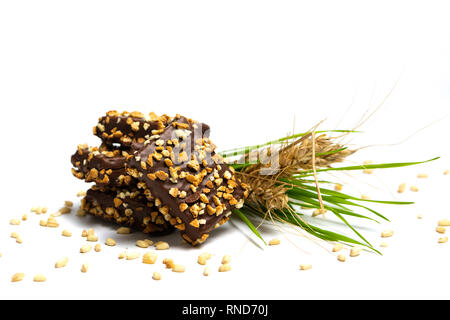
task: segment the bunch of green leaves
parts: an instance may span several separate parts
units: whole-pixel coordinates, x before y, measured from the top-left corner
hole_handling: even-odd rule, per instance
[[[317,180],[319,186],[317,186],[313,170],[305,170],[286,178],[279,178],[278,183],[289,186],[287,193],[289,198],[288,207],[282,210],[274,209],[268,210],[261,204],[250,203],[246,202],[242,208],[234,210],[235,215],[241,219],[259,239],[265,242],[257,227],[247,218],[251,216],[266,220],[269,216],[271,220],[299,227],[316,237],[327,241],[338,242],[348,245],[360,245],[379,253],[372,245],[346,218],[351,217],[370,220],[377,223],[381,220],[390,221],[386,217],[368,206],[371,202],[389,205],[408,205],[414,202],[371,200],[358,198],[342,192],[330,189],[326,187],[335,184],[331,181]],[[305,221],[301,208],[321,209],[318,191],[321,195],[323,208],[335,215],[342,223],[354,233],[355,237],[353,238],[335,231],[324,229],[310,222]],[[274,147],[283,145],[294,139],[299,138],[309,133],[299,133],[268,142],[263,144],[244,147],[224,151],[220,154],[225,158],[242,156],[241,160],[237,163],[230,164],[237,172],[241,171],[258,162],[246,160],[243,156],[270,146]],[[423,163],[439,159],[435,158],[426,161],[414,162],[386,163],[333,167],[319,168],[315,170],[318,178],[322,172],[338,171],[351,171],[369,169],[383,169],[404,167]],[[331,131],[319,131],[315,133],[329,133],[333,132],[346,133],[352,132],[345,130],[335,130]],[[324,156],[325,154],[316,153],[316,157]],[[340,152],[346,147],[331,152]]]

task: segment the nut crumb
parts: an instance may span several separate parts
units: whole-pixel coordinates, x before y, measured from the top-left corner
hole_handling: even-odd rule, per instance
[[[273,246],[275,245],[279,245],[281,242],[279,239],[275,238],[273,240],[272,238],[269,242],[269,245]]]
[[[25,275],[23,274],[25,273],[17,273],[13,275],[11,279],[11,282],[17,282],[22,281]]]
[[[307,270],[312,269],[312,265],[310,264],[300,264],[300,270]]]
[[[131,233],[131,229],[127,227],[121,227],[117,229],[117,234],[129,234]]]
[[[38,274],[34,276],[33,281],[36,282],[44,282],[46,281],[46,277],[41,274]]]
[[[155,280],[161,280],[161,274],[158,272],[153,272],[152,279]]]
[[[55,268],[61,268],[66,266],[69,260],[66,256],[65,258],[58,260],[55,264]]]
[[[166,242],[162,241],[158,241],[155,245],[155,249],[158,250],[166,250],[170,248],[169,244]]]

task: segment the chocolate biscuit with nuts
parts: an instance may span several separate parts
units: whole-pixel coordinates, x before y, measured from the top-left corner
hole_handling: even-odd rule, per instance
[[[158,137],[153,139],[141,149],[134,152],[127,162],[127,170],[128,174],[141,181],[138,187],[146,189],[148,198],[154,200],[155,205],[167,221],[181,231],[183,239],[194,245],[204,242],[207,238],[210,231],[226,222],[233,209],[242,207],[248,192],[246,185],[241,183],[235,175],[233,168],[227,166],[219,155],[214,152],[215,147],[210,140],[203,135],[207,126],[181,116],[177,115]]]

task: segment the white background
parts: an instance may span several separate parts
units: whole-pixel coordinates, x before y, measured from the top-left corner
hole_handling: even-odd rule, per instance
[[[2,152],[0,163],[2,169],[0,231],[0,298],[60,298],[225,299],[400,298],[449,298],[450,243],[437,244],[438,235],[434,230],[438,219],[450,217],[447,201],[450,188],[450,177],[441,173],[450,167],[449,135],[450,89],[450,22],[446,2],[418,1],[226,1],[26,1],[0,1],[0,93]],[[79,201],[74,194],[87,186],[70,174],[70,157],[79,143],[99,144],[91,131],[99,116],[111,109],[186,115],[211,125],[213,139],[221,150],[278,138],[293,130],[303,132],[325,118],[322,129],[351,129],[388,97],[382,107],[360,128],[363,132],[347,139],[352,147],[371,146],[356,153],[346,163],[416,161],[441,156],[439,161],[416,167],[377,171],[372,175],[355,173],[323,177],[345,183],[344,190],[358,197],[363,193],[379,199],[417,201],[411,206],[374,206],[393,222],[380,225],[351,220],[377,248],[381,241],[380,232],[387,228],[396,230],[382,256],[367,252],[342,264],[331,251],[331,245],[268,225],[261,230],[265,238],[279,237],[282,241],[281,246],[261,248],[247,238],[249,231],[237,220],[215,231],[203,247],[191,248],[181,244],[177,234],[152,240],[168,240],[173,248],[159,253],[157,265],[144,265],[138,260],[121,262],[116,256],[125,249],[145,251],[134,247],[134,242],[145,237],[138,233],[127,236],[115,235],[113,226],[93,219],[67,215],[59,218],[59,229],[43,228],[38,225],[42,217],[29,213],[32,206],[48,206],[53,213],[67,200]],[[102,242],[111,235],[118,241],[118,246],[83,255],[77,252],[84,241],[81,230],[94,227]],[[195,259],[203,250],[213,253],[211,277],[203,277]],[[183,275],[164,270],[161,260],[169,256],[188,269]],[[231,253],[233,270],[228,273],[217,273],[221,257]],[[395,193],[400,182],[419,186],[420,192]],[[8,225],[9,219],[19,217],[28,212],[29,220],[17,227]],[[54,270],[55,260],[69,256],[68,267]],[[27,274],[22,282],[12,284],[9,279],[16,271]],[[32,283],[35,273],[43,273],[49,279],[44,283]],[[20,233],[25,243],[18,245],[9,236],[12,231]],[[332,221],[316,218],[322,225],[339,230],[340,226]],[[151,279],[152,271],[161,271],[163,279],[158,282]],[[63,238],[60,234],[63,228],[73,231],[73,238]],[[85,261],[91,266],[87,274],[82,274],[79,269]],[[312,270],[299,271],[300,263],[312,263]],[[429,179],[416,179],[419,172],[429,173]]]

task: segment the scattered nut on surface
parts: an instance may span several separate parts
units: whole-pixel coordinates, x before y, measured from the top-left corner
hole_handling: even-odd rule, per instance
[[[96,235],[90,235],[88,234],[86,238],[87,241],[92,242],[97,242],[98,240],[98,236]]]
[[[63,214],[67,214],[71,213],[72,208],[71,210],[71,208],[66,206],[67,207],[64,207],[58,210],[58,213]]]
[[[167,269],[169,269],[173,268],[174,264],[173,259],[169,258],[165,258],[163,261],[163,264],[165,264]]]
[[[310,264],[300,264],[300,270],[308,270],[312,268],[312,265]]]
[[[55,268],[61,268],[66,266],[69,260],[66,256],[65,258],[58,260],[55,264]]]
[[[18,219],[11,219],[10,221],[10,225],[20,225],[21,221]]]
[[[172,272],[176,272],[181,273],[185,272],[185,266],[178,264],[174,264],[172,268]]]
[[[231,265],[227,264],[222,264],[221,266],[220,264],[218,271],[221,272],[226,272],[231,271]]]
[[[442,219],[438,221],[438,226],[450,226],[450,220],[448,219]]]
[[[333,252],[337,252],[343,249],[344,246],[340,243],[336,243],[333,248],[332,250]]]
[[[11,282],[17,282],[22,281],[25,275],[23,274],[25,273],[17,273],[13,275],[11,279]]]
[[[28,216],[29,215],[25,214],[23,215],[22,216],[22,221],[24,221],[28,220]]]
[[[66,200],[64,203],[66,207],[73,207],[73,202],[71,201]]]
[[[83,263],[85,264],[82,264],[81,268],[81,272],[86,273],[88,271],[88,267],[89,267],[87,263]]]
[[[131,233],[131,229],[127,227],[121,227],[117,229],[117,234],[129,234]]]
[[[107,238],[105,242],[105,245],[110,246],[114,246],[116,245],[116,241],[112,238]]]
[[[419,173],[417,176],[417,178],[428,178],[428,175],[424,173]]]
[[[153,252],[148,252],[143,255],[142,263],[143,262],[145,264],[154,264],[156,262],[157,258],[157,254]]]
[[[118,259],[124,259],[126,256],[126,252],[121,252],[118,257]]]
[[[361,199],[366,200],[370,200],[370,197],[367,195],[363,195],[365,194],[361,195]]]
[[[83,237],[87,237],[88,235],[88,234],[86,230],[83,230],[82,233],[81,237],[82,236]]]
[[[12,232],[11,234],[11,238],[15,238],[19,237],[19,234],[15,232]]]
[[[419,190],[420,189],[416,186],[411,186],[410,189],[410,191],[414,192],[418,192]]]
[[[16,243],[20,244],[24,242],[23,241],[21,237],[19,236],[17,236],[16,239]]]
[[[273,240],[272,238],[269,242],[269,245],[273,246],[275,245],[279,245],[281,242],[279,239],[275,238]]]
[[[77,216],[86,216],[86,211],[80,208],[77,210]]]
[[[448,237],[442,237],[438,239],[438,243],[446,243],[448,241]]]
[[[206,265],[207,261],[211,258],[212,255],[210,253],[206,252],[203,253],[198,256],[198,258],[197,262],[201,265]]]
[[[36,282],[44,282],[46,281],[46,277],[41,274],[38,274],[34,276],[33,281]]]
[[[346,260],[346,258],[343,254],[339,254],[337,257],[338,261],[343,262],[347,261]]]
[[[150,246],[149,243],[144,240],[137,240],[136,242],[136,246],[142,248],[148,248]]]
[[[91,246],[87,244],[88,245],[83,245],[80,249],[80,253],[85,253],[90,252],[92,248]]]
[[[382,242],[381,244],[380,242],[380,247],[386,248],[387,246],[388,248],[388,244],[386,242]]]
[[[210,274],[210,268],[209,267],[205,267],[203,273],[204,276],[209,276]]]
[[[161,280],[161,274],[158,272],[153,272],[153,274],[152,279],[155,280]]]
[[[392,230],[386,230],[381,233],[381,237],[385,238],[390,237],[392,237],[394,233],[394,231]]]
[[[357,246],[356,247],[352,247],[350,251],[350,256],[353,257],[359,256],[362,250],[362,248]]]
[[[446,228],[441,226],[437,226],[439,227],[436,227],[436,232],[443,234],[446,232]]]
[[[224,255],[222,259],[222,264],[229,264],[231,261],[231,256],[229,255]]]
[[[170,247],[168,243],[163,241],[158,241],[155,245],[155,249],[158,250],[166,250],[170,248],[168,247]]]
[[[418,214],[417,217],[417,219],[422,219],[423,217],[423,215],[422,214]]]
[[[94,248],[95,252],[101,252],[101,245],[100,244],[96,244]]]
[[[445,170],[443,174],[446,175],[448,175],[450,172],[450,170],[446,169],[448,170]]]
[[[67,237],[71,237],[72,236],[72,232],[71,232],[67,230],[63,230],[62,233],[63,236]]]
[[[398,193],[403,193],[406,189],[406,183],[401,183],[398,188],[398,192],[397,190]]]
[[[343,188],[344,187],[340,184],[336,184],[334,188],[335,191],[341,191]]]
[[[133,252],[126,253],[126,260],[132,260],[136,259],[140,257],[140,253],[135,251],[131,251]]]

